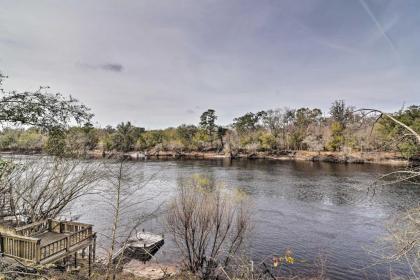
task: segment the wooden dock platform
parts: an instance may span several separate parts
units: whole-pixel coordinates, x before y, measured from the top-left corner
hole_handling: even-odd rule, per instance
[[[164,242],[163,236],[148,232],[143,232],[138,233],[135,238],[128,240],[128,242],[113,255],[112,259],[113,263],[121,261],[125,263],[133,259],[145,262],[151,259],[159,249],[163,246]]]
[[[30,265],[43,265],[53,263],[62,260],[66,260],[74,256],[75,262],[77,259],[77,253],[81,250],[84,257],[87,249],[88,251],[89,271],[90,269],[90,264],[94,262],[96,245],[96,234],[93,230],[92,225],[68,221],[60,221],[48,219],[42,221],[30,224],[20,227],[13,228],[0,225],[0,251],[1,255],[12,258]]]

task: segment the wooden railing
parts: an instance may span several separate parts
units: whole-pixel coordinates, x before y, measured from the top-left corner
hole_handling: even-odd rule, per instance
[[[40,260],[43,260],[54,255],[61,253],[64,251],[70,251],[71,247],[76,245],[92,237],[93,235],[92,226],[87,226],[87,227],[62,238],[58,240],[40,247]]]
[[[94,236],[92,225],[75,222],[57,221],[50,219],[14,229],[18,235],[0,233],[1,249],[4,255],[21,260],[36,263],[55,255],[66,251],[70,251],[73,247]],[[41,239],[28,236],[33,235],[47,231],[58,233],[63,235],[63,237],[53,242],[41,246]]]
[[[92,226],[90,225],[77,222],[68,221],[62,221],[64,222],[60,222],[60,232],[63,233],[74,233],[90,227],[91,228]]]
[[[1,250],[4,255],[21,260],[35,263],[39,262],[40,258],[39,252],[40,244],[40,239],[22,236],[9,235],[1,234],[2,245],[1,243],[2,250]]]
[[[46,219],[38,222],[29,224],[24,226],[15,228],[16,233],[19,235],[28,236],[32,236],[47,231],[59,233],[73,233],[90,226],[90,225],[77,222],[67,221],[58,221],[50,219]]]
[[[69,236],[68,237],[69,241],[69,245],[70,247],[82,242],[92,236],[92,226],[89,226],[74,233]]]
[[[15,228],[15,230],[18,235],[27,236],[32,236],[39,233],[40,233],[51,230],[50,229],[50,224],[51,220],[44,220],[37,222],[33,223],[20,227]]]
[[[51,243],[45,245],[39,248],[40,254],[40,260],[42,260],[54,255],[68,250],[68,237],[66,236],[64,237]]]

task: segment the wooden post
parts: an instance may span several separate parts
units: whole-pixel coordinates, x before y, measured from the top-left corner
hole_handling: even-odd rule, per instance
[[[0,232],[0,254],[3,254],[4,252],[4,247],[3,240]]]
[[[77,267],[77,254],[78,256],[77,250],[74,254],[74,264],[75,270]]]
[[[68,235],[65,240],[66,240],[66,250],[68,253],[70,246],[70,238]]]
[[[35,250],[35,255],[36,253],[35,260],[36,264],[39,264],[41,259],[41,248],[40,244],[41,242],[39,239],[36,243]]]
[[[63,262],[65,270],[68,271],[68,257],[67,256],[63,258]]]
[[[67,259],[66,264],[67,262],[67,269],[65,270],[70,271],[71,269],[71,255],[69,255],[65,258]]]
[[[92,260],[91,262],[92,256],[92,245],[89,245],[88,254],[88,274],[90,278],[91,274],[91,264]]]
[[[95,262],[96,254],[96,234],[95,232],[93,239],[93,262]]]

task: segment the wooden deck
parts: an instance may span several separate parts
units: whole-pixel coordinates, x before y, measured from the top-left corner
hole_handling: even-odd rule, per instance
[[[83,256],[87,248],[89,255],[89,263],[93,262],[95,257],[96,235],[93,231],[92,225],[74,222],[58,221],[49,219],[17,228],[8,228],[7,230],[0,228],[0,252],[5,256],[30,264],[41,264],[41,265],[53,263],[59,260],[64,260],[74,255],[77,260],[77,251],[83,251]]]
[[[32,236],[41,240],[41,247],[55,242],[61,239],[66,236],[71,235],[68,233],[63,233],[49,232],[45,232]]]

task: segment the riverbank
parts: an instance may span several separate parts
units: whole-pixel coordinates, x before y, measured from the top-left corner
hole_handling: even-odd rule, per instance
[[[185,152],[163,151],[152,153],[133,152],[123,154],[115,153],[108,153],[102,154],[94,153],[90,155],[96,158],[100,157],[113,158],[122,155],[130,159],[136,160],[153,159],[259,159],[285,161],[301,161],[324,162],[355,164],[373,163],[378,164],[407,166],[410,162],[404,158],[397,152],[354,152],[350,153],[340,152],[331,152],[323,151],[319,152],[305,151],[285,151],[276,153],[268,152],[242,153],[235,154],[211,152]],[[411,162],[420,163],[418,158]]]
[[[390,165],[405,166],[411,163],[420,164],[420,157],[416,157],[410,161],[402,157],[400,153],[396,152],[353,152],[307,151],[290,151],[268,152],[242,153],[235,153],[237,154],[210,151],[206,152],[191,151],[193,152],[173,151],[143,152],[134,151],[126,153],[116,152],[104,152],[97,150],[87,152],[87,158],[94,159],[100,159],[104,158],[109,159],[124,157],[131,160],[157,160],[180,159],[196,160],[203,159],[248,159],[250,160],[255,159],[285,161],[301,161],[324,162],[352,164],[377,164]],[[21,155],[43,155],[38,151],[1,151],[0,155],[6,156]]]

